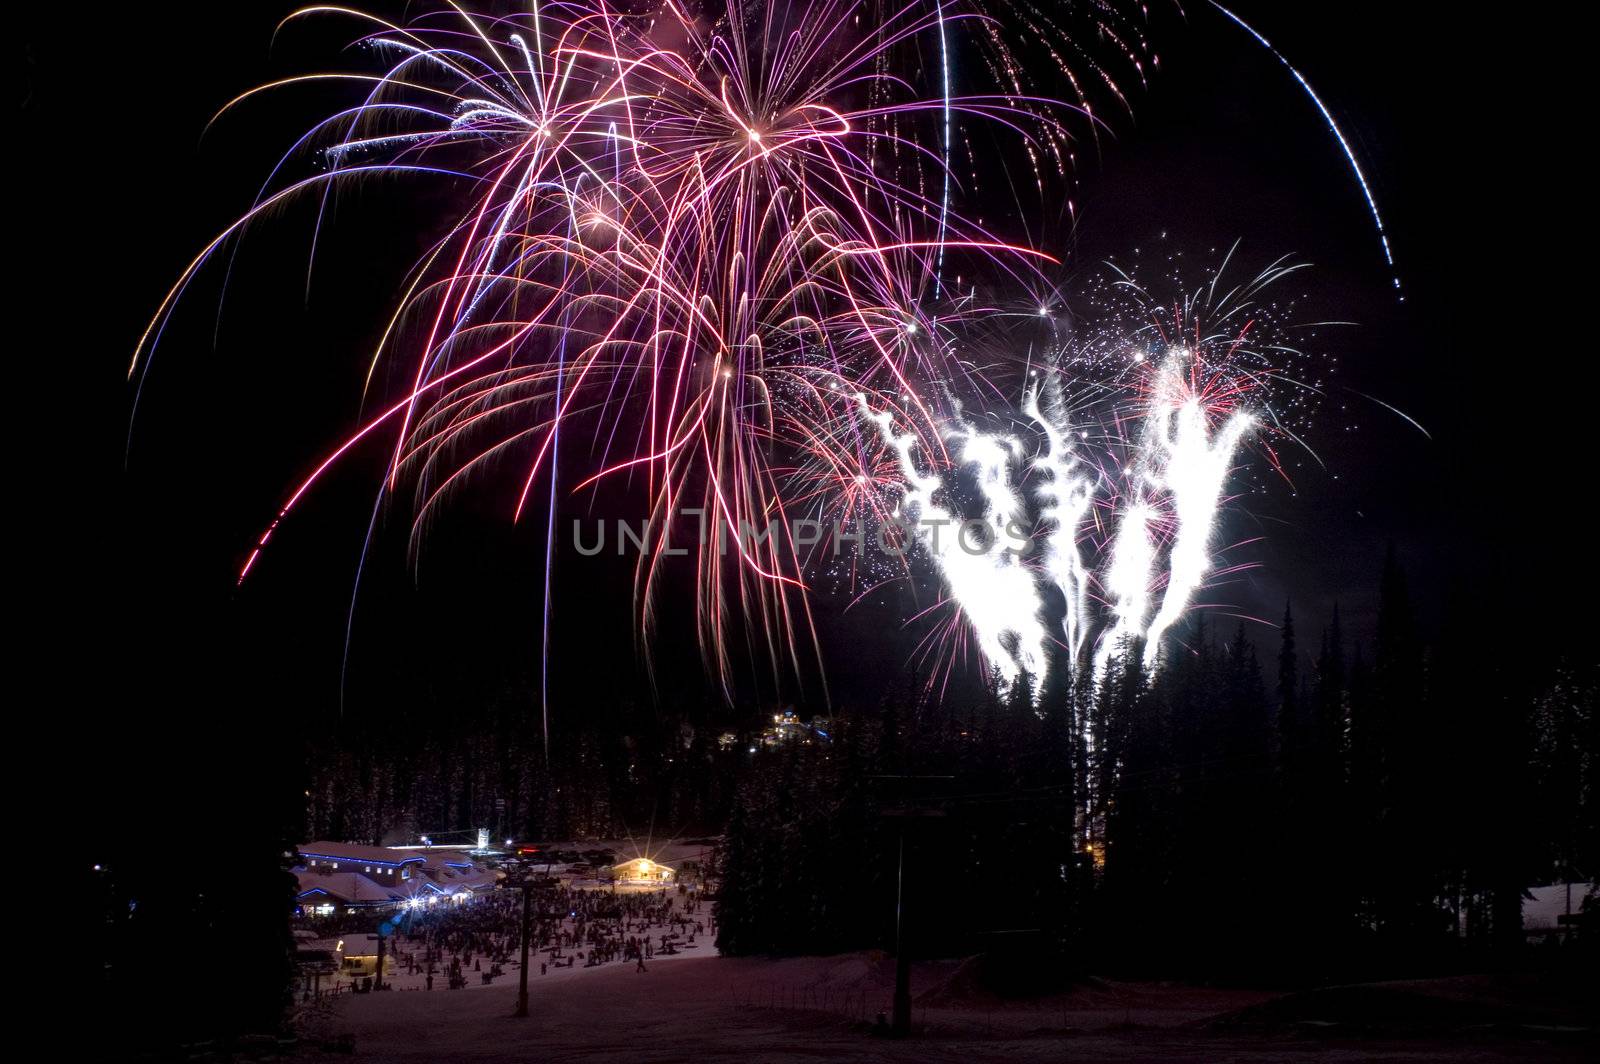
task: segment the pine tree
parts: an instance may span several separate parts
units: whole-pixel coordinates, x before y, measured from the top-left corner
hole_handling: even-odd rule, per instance
[[[759,947],[755,942],[756,935],[753,924],[759,912],[760,898],[753,888],[758,872],[753,866],[755,856],[751,838],[745,802],[735,800],[724,834],[718,862],[722,877],[714,907],[718,928],[716,946],[725,955],[739,955],[755,952]]]
[[[1380,743],[1378,853],[1386,866],[1375,882],[1376,918],[1388,947],[1407,957],[1431,947],[1447,929],[1439,902],[1445,891],[1437,825],[1439,782],[1436,777],[1440,739],[1425,685],[1425,661],[1403,572],[1392,544],[1386,556],[1380,588],[1377,643],[1373,683]]]
[[[1294,623],[1290,604],[1286,602],[1280,633],[1280,647],[1278,657],[1277,687],[1278,739],[1281,766],[1285,776],[1291,779],[1299,774],[1305,741],[1298,700],[1299,682]]]
[[[1152,695],[1142,664],[1142,648],[1131,641],[1109,665],[1100,695],[1105,704],[1099,712],[1107,720],[1100,757],[1100,821],[1103,825],[1104,869],[1101,889],[1107,927],[1116,927],[1119,947],[1102,941],[1100,949],[1121,948],[1124,962],[1147,966],[1163,963],[1162,945],[1172,942],[1180,900],[1169,891],[1173,855],[1171,841],[1174,829],[1167,804],[1171,785],[1165,739],[1157,697]]]
[[[1330,623],[1323,636],[1312,693],[1311,749],[1315,752],[1313,773],[1318,788],[1326,788],[1345,783],[1345,764],[1348,751],[1348,720],[1344,653],[1339,608],[1335,603]]]
[[[1354,925],[1357,902],[1353,892],[1352,865],[1363,850],[1354,826],[1357,822],[1349,783],[1347,694],[1339,608],[1335,604],[1330,623],[1324,631],[1310,695],[1311,708],[1304,761],[1305,776],[1302,833],[1305,860],[1304,905],[1299,924],[1305,929],[1306,948],[1299,953],[1302,974],[1325,980],[1336,978]]]
[[[1212,944],[1218,955],[1243,968],[1259,961],[1259,953],[1270,943],[1256,931],[1266,914],[1259,902],[1264,883],[1282,874],[1281,853],[1272,832],[1274,824],[1271,807],[1260,800],[1273,786],[1271,714],[1257,654],[1241,622],[1227,654],[1228,731],[1222,746],[1224,769],[1217,781],[1220,821],[1230,826],[1229,860],[1218,870],[1219,891],[1217,895],[1214,926],[1223,934]],[[1224,951],[1230,941],[1236,944],[1231,955]]]

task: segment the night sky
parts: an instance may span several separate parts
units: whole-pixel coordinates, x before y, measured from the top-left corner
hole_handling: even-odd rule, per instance
[[[24,230],[21,360],[41,378],[21,405],[41,419],[14,439],[39,486],[21,506],[43,537],[21,557],[44,668],[74,743],[89,735],[87,770],[157,805],[192,786],[227,795],[230,762],[260,770],[294,749],[270,740],[349,715],[396,726],[485,697],[537,705],[541,522],[509,525],[502,485],[474,492],[430,529],[419,558],[406,556],[404,506],[383,510],[346,653],[346,620],[359,551],[388,439],[354,457],[278,535],[248,587],[234,590],[238,563],[289,487],[356,416],[365,362],[401,275],[436,232],[426,199],[377,183],[341,199],[339,211],[389,221],[327,240],[307,281],[311,214],[293,211],[256,231],[239,257],[220,314],[214,274],[191,293],[136,401],[123,376],[134,343],[164,291],[199,247],[246,206],[282,150],[320,108],[311,89],[199,134],[220,103],[265,79],[326,63],[333,52],[303,32],[269,55],[272,28],[291,4],[217,4],[203,17],[180,5],[110,5],[74,25],[36,25],[24,52],[22,157],[31,188],[16,202]],[[1432,436],[1352,392],[1330,402],[1314,443],[1329,466],[1245,501],[1226,518],[1225,539],[1263,538],[1229,558],[1258,565],[1204,596],[1223,625],[1239,615],[1275,618],[1292,598],[1307,649],[1337,600],[1352,634],[1370,635],[1382,554],[1394,543],[1430,632],[1452,611],[1504,633],[1506,653],[1590,652],[1582,601],[1595,583],[1584,558],[1594,478],[1584,471],[1586,328],[1576,285],[1586,249],[1577,214],[1579,127],[1560,114],[1576,80],[1548,26],[1475,21],[1462,6],[1398,16],[1390,3],[1238,4],[1315,85],[1354,140],[1389,225],[1406,301],[1396,302],[1361,193],[1319,115],[1276,60],[1202,4],[1161,16],[1163,68],[1106,135],[1080,147],[1077,228],[1051,238],[1068,259],[1068,289],[1106,257],[1204,256],[1236,241],[1252,267],[1288,252],[1315,265],[1292,284],[1327,315],[1358,323],[1322,337],[1346,384],[1407,412]],[[629,574],[576,558],[557,575],[556,706],[572,713],[594,698],[650,699],[636,660]],[[905,663],[907,637],[869,608],[844,616],[822,603],[835,705],[868,705]],[[669,625],[657,650],[660,699],[709,699],[688,623]]]

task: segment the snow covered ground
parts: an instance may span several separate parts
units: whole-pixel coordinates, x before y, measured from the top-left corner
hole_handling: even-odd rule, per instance
[[[631,972],[636,962],[628,961],[586,968],[581,961],[571,967],[548,968],[544,974],[539,973],[540,954],[533,953],[530,965],[530,985],[565,982],[592,976],[609,968],[625,967]],[[394,993],[427,992],[426,975],[421,967],[409,975],[403,958],[409,947],[403,944],[398,947],[401,955],[399,959],[390,956],[385,963],[385,982],[391,986]],[[703,942],[679,947],[681,952],[674,954],[657,954],[646,963],[650,972],[659,964],[669,964],[707,955],[715,956],[715,950],[709,938]],[[493,983],[483,984],[480,970],[467,971],[467,991],[479,991],[518,985],[519,969],[515,959]],[[352,984],[359,984],[362,976],[339,973],[336,979],[339,994],[350,994]],[[447,981],[443,971],[436,973],[433,994],[448,994],[457,993],[446,990]],[[322,985],[325,992],[331,991],[335,984],[325,977]]]
[[[1494,1026],[1492,1006],[1471,1002],[1474,1030],[1379,1033],[1320,1020],[1318,997],[1154,984],[1102,984],[1019,1005],[948,991],[962,984],[955,963],[916,965],[913,975],[915,1037],[901,1042],[873,1035],[871,1017],[890,1002],[893,962],[879,953],[777,960],[686,957],[641,973],[617,964],[570,978],[533,982],[529,1018],[514,1019],[515,983],[503,982],[476,994],[368,994],[326,1002],[302,1025],[305,1047],[301,1059],[433,1063],[440,1060],[496,1062],[721,1061],[761,1064],[812,1064],[836,1060],[962,1064],[1086,1061],[1241,1062],[1437,1062],[1461,1060],[1560,1061],[1585,1059],[1586,1035]],[[1433,994],[1425,984],[1407,984],[1406,994]],[[1377,986],[1366,992],[1390,998],[1396,993]]]
[[[875,1017],[891,1008],[894,961],[880,952],[790,959],[719,958],[709,926],[692,948],[651,958],[642,974],[631,961],[539,971],[537,954],[530,972],[530,1017],[513,1019],[518,977],[514,962],[489,986],[468,970],[466,993],[446,990],[442,973],[429,993],[420,972],[409,975],[392,957],[386,970],[393,992],[341,995],[301,1006],[302,1060],[432,1064],[443,1059],[459,1062],[721,1061],[792,1064],[847,1060],[965,1064],[1081,1061],[1260,1062],[1437,1062],[1463,1060],[1556,1061],[1591,1059],[1595,1034],[1581,1013],[1543,984],[1513,987],[1491,976],[1333,988],[1296,994],[1172,985],[1099,982],[1028,1002],[1002,1001],[976,988],[969,969],[954,961],[917,964],[913,970],[914,1038],[900,1042],[874,1034]],[[638,854],[671,863],[690,854],[614,845],[620,859]],[[1529,903],[1535,914],[1565,906],[1550,887]]]

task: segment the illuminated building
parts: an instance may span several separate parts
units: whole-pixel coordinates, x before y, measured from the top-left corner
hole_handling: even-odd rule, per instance
[[[637,858],[612,865],[612,881],[619,885],[634,885],[667,886],[673,884],[677,872],[672,867],[646,858]]]

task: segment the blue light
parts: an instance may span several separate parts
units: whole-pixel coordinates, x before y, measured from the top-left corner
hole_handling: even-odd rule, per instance
[[[397,862],[393,862],[364,858],[355,858],[347,856],[320,854],[303,851],[298,851],[302,857],[354,864],[367,864],[384,865],[397,868],[410,863],[420,863],[425,862],[426,858],[419,856],[410,858]]]

